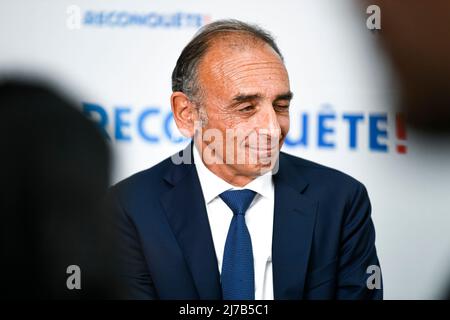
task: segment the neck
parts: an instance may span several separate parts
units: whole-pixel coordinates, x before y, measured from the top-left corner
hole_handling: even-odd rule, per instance
[[[234,186],[239,187],[243,187],[252,181],[258,176],[250,176],[241,174],[237,172],[225,164],[216,164],[208,165],[203,162],[204,164],[210,171],[223,180]]]

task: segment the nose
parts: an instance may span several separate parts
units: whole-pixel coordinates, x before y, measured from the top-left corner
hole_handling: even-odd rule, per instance
[[[261,110],[259,122],[259,135],[266,135],[269,140],[273,143],[278,141],[281,133],[281,129],[276,112],[271,104],[266,106],[264,106],[263,110]]]
[[[279,131],[280,129],[280,125],[278,121],[278,118],[274,109],[272,105],[270,105],[265,108],[264,109],[263,115],[263,119],[262,123],[264,124],[264,128],[266,128],[270,132],[275,131]]]

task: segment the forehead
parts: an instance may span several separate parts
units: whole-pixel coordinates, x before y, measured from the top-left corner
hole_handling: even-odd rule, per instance
[[[241,42],[234,41],[230,43],[226,41],[220,41],[211,45],[201,62],[198,71],[198,77],[204,90],[207,91],[212,91],[224,94],[233,94],[237,92],[246,92],[259,93],[267,95],[275,95],[283,91],[289,90],[289,81],[287,72],[283,62],[277,53],[267,44],[261,41]]]

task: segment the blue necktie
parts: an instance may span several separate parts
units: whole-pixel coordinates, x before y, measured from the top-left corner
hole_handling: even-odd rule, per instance
[[[245,213],[250,205],[255,195],[254,191],[246,189],[242,190],[232,190],[224,192],[219,196],[228,206],[232,210],[234,215],[231,222],[227,236],[223,257],[221,277],[223,297],[224,300],[255,300],[254,273],[254,267],[251,238],[245,222]]]

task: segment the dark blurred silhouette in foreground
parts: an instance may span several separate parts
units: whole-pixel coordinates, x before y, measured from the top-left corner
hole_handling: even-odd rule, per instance
[[[431,134],[435,137],[449,137],[448,141],[450,145],[450,0],[436,0],[428,3],[422,0],[395,1],[389,0],[374,0],[365,2],[366,6],[374,4],[379,6],[381,11],[381,29],[379,33],[381,44],[398,77],[400,88],[400,98],[399,107],[404,113],[410,126],[426,134]],[[443,285],[447,284],[446,292],[439,297],[450,300],[450,279],[443,279]]]
[[[379,5],[381,12],[381,29],[379,33],[381,43],[398,77],[401,91],[400,98],[400,109],[406,114],[406,119],[411,126],[428,133],[440,134],[445,133],[450,134],[450,0],[436,0],[428,3],[422,0],[395,1],[389,0],[374,0],[372,1],[365,1],[366,5]]]
[[[109,182],[110,158],[108,145],[93,123],[87,119],[62,95],[43,85],[21,82],[8,81],[0,83],[0,110],[1,114],[0,137],[1,162],[0,187],[1,200],[0,205],[0,262],[0,294],[2,299],[94,299],[121,298],[120,285],[116,276],[115,239],[108,212],[101,202],[105,195]],[[67,288],[66,281],[74,272],[65,273],[70,265],[79,265],[81,290]]]

